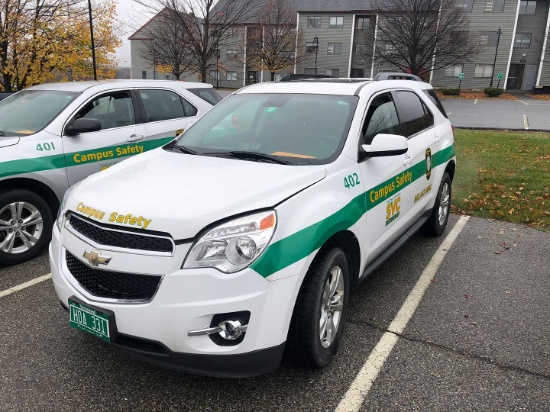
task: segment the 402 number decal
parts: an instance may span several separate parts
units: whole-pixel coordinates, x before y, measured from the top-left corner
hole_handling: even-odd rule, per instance
[[[345,188],[349,189],[356,186],[357,185],[361,184],[360,183],[357,173],[354,173],[354,174],[344,178],[344,184]]]
[[[41,144],[42,143],[37,144],[36,150],[39,151],[46,151],[55,150],[55,146],[53,142],[49,143],[45,143]]]

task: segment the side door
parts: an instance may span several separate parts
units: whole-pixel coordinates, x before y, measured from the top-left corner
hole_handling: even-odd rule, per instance
[[[432,156],[436,150],[436,142],[438,138],[433,115],[420,96],[411,90],[399,90],[395,92],[397,99],[401,122],[404,135],[408,140],[408,151],[405,157],[407,180],[403,185],[405,195],[402,199],[402,206],[407,212],[407,219],[411,221],[419,218],[424,212],[428,203],[437,192],[438,187],[434,187],[434,178],[432,174]]]
[[[365,188],[365,200],[367,207],[367,214],[369,262],[381,253],[402,229],[406,220],[402,219],[402,207],[401,203],[403,194],[398,182],[405,178],[404,173],[406,168],[404,164],[405,155],[393,155],[395,156],[371,157],[362,160],[359,165]],[[386,134],[403,135],[398,115],[394,94],[388,91],[374,96],[368,105],[359,142],[359,152],[363,151],[361,145],[371,143],[374,137],[379,134]],[[365,155],[359,155],[361,159]]]
[[[116,90],[102,93],[90,99],[70,118],[66,126],[71,124],[78,118],[97,119],[101,125],[101,130],[93,132],[82,133],[74,136],[63,135],[63,145],[69,185],[72,185],[92,174],[101,171],[126,158],[143,152],[147,150],[146,132],[134,99],[130,90]]]
[[[186,99],[179,94],[171,90],[161,89],[139,89],[135,91],[140,100],[142,114],[145,120],[145,128],[148,136],[149,146],[151,149],[159,147],[167,143],[183,132],[195,122],[198,118],[198,109]]]

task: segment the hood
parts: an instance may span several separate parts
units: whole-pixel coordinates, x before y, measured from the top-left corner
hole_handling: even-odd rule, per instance
[[[20,137],[18,136],[0,136],[0,148],[12,146],[18,144],[20,140]]]
[[[272,207],[301,190],[323,179],[326,174],[325,166],[291,166],[232,159],[182,154],[159,149],[134,157],[88,178],[73,191],[67,203],[68,209],[77,211],[97,221],[109,224],[170,233],[177,240],[193,238],[206,226],[225,218],[241,213]]]

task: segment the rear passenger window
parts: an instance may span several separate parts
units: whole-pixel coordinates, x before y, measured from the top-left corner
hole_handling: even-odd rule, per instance
[[[439,110],[444,117],[448,118],[448,117],[444,108],[441,102],[434,91],[434,90],[429,89],[427,90],[423,90],[426,95],[434,104]]]
[[[197,113],[197,109],[179,95],[173,92],[165,90],[140,90],[139,93],[144,105],[147,116],[149,122],[153,122],[172,119],[195,116]]]
[[[402,135],[395,105],[390,93],[386,93],[375,98],[370,105],[368,109],[366,118],[363,126],[362,133],[363,137],[362,144],[370,144],[375,136],[381,133]]]
[[[401,108],[402,116],[401,122],[403,127],[404,136],[409,137],[414,135],[434,125],[434,119],[432,114],[426,106],[415,93],[407,91],[398,91],[397,94]]]
[[[222,100],[222,98],[217,92],[212,89],[208,88],[200,88],[198,89],[188,89],[188,91],[194,94],[212,105],[215,105]]]

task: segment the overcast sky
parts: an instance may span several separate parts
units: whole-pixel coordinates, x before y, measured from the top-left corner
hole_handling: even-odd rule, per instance
[[[123,25],[123,33],[122,37],[123,45],[117,49],[116,54],[119,66],[130,66],[130,43],[127,38],[138,28],[150,19],[151,15],[146,12],[143,7],[138,6],[133,0],[117,0],[117,18]]]

